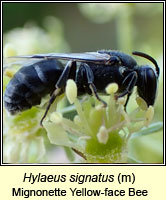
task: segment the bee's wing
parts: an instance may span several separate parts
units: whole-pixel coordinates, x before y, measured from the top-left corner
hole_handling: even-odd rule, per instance
[[[11,62],[10,60],[10,62],[6,61],[3,63],[3,68],[9,68],[13,66],[14,65],[18,65],[22,66],[25,65],[23,66],[30,65],[34,64],[40,60],[38,59],[32,59],[28,60],[22,59],[18,59],[20,60],[15,61],[17,60]],[[11,58],[13,57],[8,57]]]
[[[27,60],[18,58],[20,59],[18,60],[13,59],[16,61],[13,61],[13,60],[9,62],[7,60],[9,59],[5,59],[5,61],[3,63],[3,75],[7,69],[11,69],[16,66],[17,68],[18,66],[18,69],[23,66],[25,67],[31,65],[32,65],[40,61],[42,59],[29,59]]]
[[[23,56],[15,56],[10,58],[19,58],[36,59],[52,59],[67,60],[71,60],[81,62],[88,62],[99,63],[103,64],[109,61],[110,57],[111,56],[107,54],[103,54],[96,52],[87,52],[83,53],[55,53],[43,54],[39,54]]]

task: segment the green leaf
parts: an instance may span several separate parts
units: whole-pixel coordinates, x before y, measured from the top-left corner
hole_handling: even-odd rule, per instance
[[[51,143],[53,144],[65,146],[70,146],[70,142],[68,136],[66,132],[61,125],[62,124],[56,124],[48,122],[44,122],[43,124],[47,132],[48,137]]]
[[[148,135],[161,130],[163,127],[163,123],[161,122],[157,122],[155,123],[154,123],[150,125],[148,126],[150,127],[145,127],[143,128],[138,132],[133,133],[130,138],[131,139],[142,136]]]

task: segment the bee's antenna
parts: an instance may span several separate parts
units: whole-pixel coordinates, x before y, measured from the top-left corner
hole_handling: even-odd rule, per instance
[[[155,59],[148,55],[144,53],[135,51],[131,53],[134,55],[135,55],[143,57],[151,61],[155,66],[157,74],[159,77],[160,71],[160,70],[157,63]]]

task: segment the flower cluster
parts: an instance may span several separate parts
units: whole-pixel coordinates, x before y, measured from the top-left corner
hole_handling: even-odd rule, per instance
[[[77,95],[77,86],[73,80],[67,80],[66,93],[67,98],[72,105],[71,108],[77,112],[73,119],[63,117],[64,112],[72,111],[67,106],[67,110],[64,109],[51,113],[44,122],[43,124],[47,132],[50,142],[54,144],[59,145],[66,146],[71,148],[80,155],[84,158],[84,162],[97,163],[126,163],[128,160],[128,142],[131,137],[133,133],[137,132],[142,129],[143,126],[148,126],[151,121],[153,117],[154,111],[151,105],[148,109],[145,102],[138,96],[137,100],[139,107],[137,108],[129,114],[124,111],[125,98],[120,98],[117,100],[115,100],[114,93],[116,93],[118,89],[118,85],[114,83],[107,86],[106,91],[110,97],[106,97],[106,101],[108,102],[108,106],[104,107],[98,100],[93,97],[86,99],[78,100]]]

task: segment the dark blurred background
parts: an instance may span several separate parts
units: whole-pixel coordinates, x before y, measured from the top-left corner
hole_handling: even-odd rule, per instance
[[[118,49],[130,51],[131,50],[138,50],[142,51],[145,50],[153,52],[154,56],[161,53],[163,45],[163,3],[3,3],[3,29],[4,33],[16,27],[23,27],[28,22],[34,22],[40,27],[44,28],[43,21],[46,16],[54,16],[61,20],[64,30],[64,36],[70,47],[72,52],[94,51],[100,49]]]

